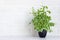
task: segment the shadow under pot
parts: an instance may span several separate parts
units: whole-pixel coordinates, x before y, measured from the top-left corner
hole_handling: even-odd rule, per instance
[[[44,38],[46,37],[47,31],[45,30],[41,31],[43,32],[38,32],[39,36],[39,37]]]

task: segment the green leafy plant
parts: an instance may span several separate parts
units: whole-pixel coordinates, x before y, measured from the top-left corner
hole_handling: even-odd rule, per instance
[[[55,23],[51,22],[51,16],[48,16],[48,14],[52,13],[50,12],[52,11],[48,10],[48,6],[42,6],[42,7],[36,10],[33,8],[32,9],[32,13],[34,17],[32,20],[33,26],[34,24],[34,29],[38,31],[38,32],[42,32],[43,30],[44,29],[50,32],[51,30],[51,26],[54,26],[54,24]]]

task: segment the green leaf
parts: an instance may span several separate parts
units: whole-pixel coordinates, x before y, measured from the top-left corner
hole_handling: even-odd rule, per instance
[[[49,13],[51,13],[51,11],[49,10],[45,10],[48,9],[48,6],[42,6],[41,8],[37,9],[37,12],[33,7],[32,9],[32,13],[34,17],[32,20],[33,26],[34,24],[34,29],[38,31],[38,32],[42,32],[43,28],[44,29],[48,31],[51,31],[50,27],[55,25],[54,24],[54,23],[49,21],[51,21],[51,16],[46,15]],[[48,13],[47,14],[47,12],[48,12]]]
[[[48,10],[47,12],[50,14],[52,12]]]
[[[48,6],[44,6],[47,8],[48,10]]]

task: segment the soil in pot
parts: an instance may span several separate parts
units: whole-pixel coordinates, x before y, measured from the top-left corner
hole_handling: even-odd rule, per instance
[[[43,32],[38,32],[39,36],[39,37],[44,38],[46,37],[47,31],[45,30],[41,31]]]

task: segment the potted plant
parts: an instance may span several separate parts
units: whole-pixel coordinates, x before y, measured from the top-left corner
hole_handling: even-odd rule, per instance
[[[48,11],[48,6],[42,6],[41,8],[34,10],[36,9],[32,8],[32,12],[33,16],[32,22],[34,26],[34,28],[37,32],[38,30],[39,37],[45,38],[47,33],[47,31],[51,32],[51,26],[54,26],[54,24],[55,23],[51,22],[51,16],[48,15],[52,12],[49,10]]]

